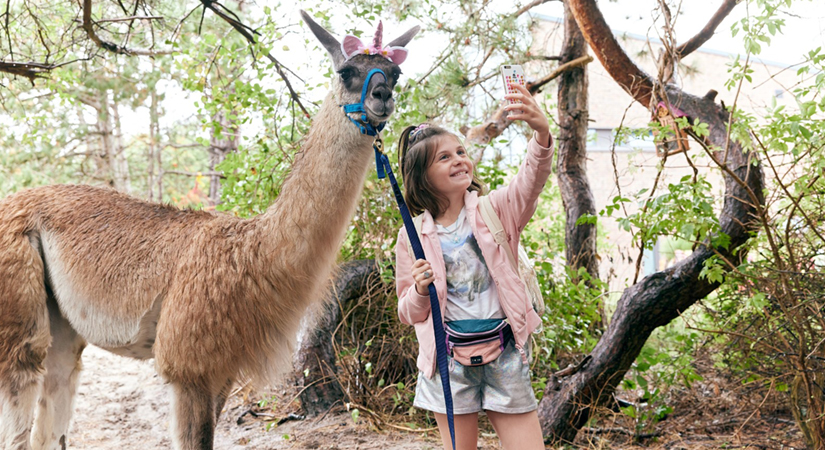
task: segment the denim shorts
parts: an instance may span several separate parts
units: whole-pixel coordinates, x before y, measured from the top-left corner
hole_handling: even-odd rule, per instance
[[[450,383],[455,414],[469,414],[487,410],[511,414],[525,413],[537,409],[537,401],[531,383],[530,365],[523,362],[511,339],[497,360],[481,366],[464,366],[450,358]],[[432,379],[428,379],[423,373],[419,373],[413,406],[446,415],[442,383],[437,369]]]

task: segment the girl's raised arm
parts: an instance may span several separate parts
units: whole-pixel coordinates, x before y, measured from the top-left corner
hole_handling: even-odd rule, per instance
[[[490,198],[505,228],[510,233],[516,232],[520,233],[529,221],[536,209],[538,198],[551,172],[553,155],[553,139],[549,130],[549,121],[533,97],[525,87],[520,85],[514,85],[519,92],[505,95],[507,99],[520,100],[522,104],[510,104],[505,107],[505,111],[522,110],[520,114],[512,114],[508,116],[511,120],[521,120],[527,123],[534,131],[534,135],[528,144],[528,151],[518,172],[509,185],[490,193]],[[511,241],[517,243],[515,239]]]

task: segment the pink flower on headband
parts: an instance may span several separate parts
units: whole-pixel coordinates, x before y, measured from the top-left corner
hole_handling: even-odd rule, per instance
[[[425,123],[422,123],[410,132],[410,138],[413,139],[417,138],[417,135],[423,130],[429,127],[429,124]]]
[[[358,54],[379,55],[399,65],[404,62],[408,54],[408,50],[402,47],[382,47],[383,24],[380,20],[378,28],[371,44],[367,46],[360,39],[353,35],[346,35],[342,42],[342,50],[346,61]]]

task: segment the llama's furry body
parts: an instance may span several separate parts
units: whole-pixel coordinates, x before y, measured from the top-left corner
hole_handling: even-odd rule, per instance
[[[361,134],[345,117],[338,105],[352,101],[350,91],[361,91],[337,81],[315,118],[313,127],[276,202],[262,216],[244,220],[229,215],[186,210],[145,202],[109,189],[68,185],[30,189],[0,200],[0,450],[64,448],[83,348],[89,343],[121,355],[144,359],[155,357],[157,370],[171,386],[175,397],[174,440],[177,449],[211,449],[214,424],[233,382],[241,377],[265,380],[291,369],[291,347],[303,315],[319,298],[355,209],[372,154],[372,138]],[[397,71],[397,66],[378,56],[362,56],[359,65]],[[387,117],[392,109],[391,98],[373,93]],[[386,92],[390,79],[373,82]]]
[[[333,139],[313,144],[311,136],[306,145],[311,149],[323,144],[323,151],[301,154],[277,202],[258,218],[244,220],[228,215],[186,210],[145,202],[109,189],[77,185],[51,186],[24,191],[0,201],[0,296],[4,312],[15,292],[52,300],[73,329],[87,342],[126,356],[157,359],[165,377],[211,378],[237,375],[212,373],[216,367],[231,367],[260,378],[278,372],[269,361],[287,362],[288,346],[310,299],[315,299],[330,270],[348,222],[352,217],[371,154],[371,138],[360,135],[335,107],[327,119],[338,123],[349,142]],[[173,342],[193,342],[184,355]],[[10,269],[14,261],[22,261],[24,254],[29,263]],[[185,361],[185,367],[178,367],[177,361]]]

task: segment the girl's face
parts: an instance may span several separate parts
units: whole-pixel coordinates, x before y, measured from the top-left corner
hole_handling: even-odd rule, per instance
[[[459,194],[463,195],[471,184],[473,179],[473,163],[460,141],[454,135],[442,135],[437,138],[434,161],[426,170],[427,176],[432,186],[440,194],[449,197]]]

